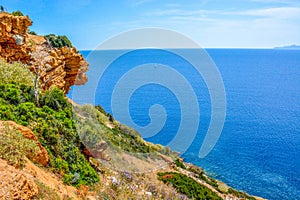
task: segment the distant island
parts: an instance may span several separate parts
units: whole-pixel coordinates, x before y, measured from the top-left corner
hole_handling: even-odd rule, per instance
[[[300,50],[300,45],[290,45],[288,46],[276,47],[273,49],[278,49],[293,50]]]

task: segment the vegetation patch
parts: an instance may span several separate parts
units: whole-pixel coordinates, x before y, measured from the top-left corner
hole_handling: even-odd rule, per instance
[[[0,59],[0,82],[3,84],[13,83],[27,85],[32,86],[33,84],[34,75],[30,72],[29,68],[21,63],[17,62],[11,63],[7,63],[4,59]]]
[[[182,168],[182,169],[186,169],[185,165],[184,164],[181,159],[180,161],[180,158],[177,158],[175,161],[176,166]]]
[[[73,120],[72,107],[65,98],[63,92],[57,88],[54,88],[42,94],[40,99],[39,106],[36,106],[32,92],[33,88],[31,86],[12,84],[1,84],[0,80],[0,120],[12,120],[24,126],[28,126],[38,137],[40,142],[47,150],[50,156],[50,165],[54,171],[58,173],[62,176],[65,183],[75,185],[84,184],[82,185],[92,184],[99,181],[99,177],[95,170],[91,166],[82,153],[83,146],[75,127],[75,121]]]
[[[65,46],[67,47],[71,47],[73,46],[71,42],[68,38],[67,36],[63,35],[57,35],[57,36],[54,34],[47,34],[49,35],[45,35],[45,37],[49,42],[52,47],[60,48]]]
[[[29,29],[28,29],[27,33],[33,35],[37,35],[37,33],[36,32]]]
[[[221,200],[221,199],[217,194],[206,187],[200,184],[192,178],[189,177],[183,174],[178,173],[174,172],[165,172],[163,173],[158,173],[158,179],[164,182],[165,183],[172,184],[177,190],[179,192],[188,196],[189,198],[201,200],[204,199],[217,200]]]
[[[18,10],[17,11],[13,11],[11,14],[14,16],[24,16],[22,12]]]
[[[25,138],[23,136],[20,132],[7,126],[9,125],[3,122],[0,128],[0,158],[7,160],[9,164],[14,166],[18,168],[22,168],[25,166],[26,160],[25,158],[27,157],[31,159],[35,158],[39,149],[35,141]]]
[[[106,113],[101,106],[97,106],[85,105],[76,108],[76,114],[77,128],[85,145],[91,148],[95,147],[97,143],[101,142],[103,140],[111,146],[113,146],[123,150],[123,151],[131,153],[148,153],[158,151],[163,151],[164,147],[160,145],[156,145],[150,144],[144,141],[138,132],[131,128],[115,121],[111,115]],[[111,129],[106,126],[107,123],[112,123],[114,127]]]
[[[221,192],[219,189],[219,187],[218,183],[215,179],[211,178],[206,175],[205,174],[203,170],[198,167],[192,166],[193,167],[188,167],[187,170],[191,172],[195,173],[196,177],[199,179],[204,181],[215,188],[216,189]]]
[[[231,188],[229,188],[228,191],[229,194],[233,194],[235,196],[239,198],[250,200],[256,200],[255,198],[248,195],[247,193],[235,190]]]

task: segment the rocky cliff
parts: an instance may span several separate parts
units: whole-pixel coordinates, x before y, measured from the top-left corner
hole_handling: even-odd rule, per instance
[[[0,57],[7,59],[9,61],[20,61],[24,63],[28,63],[30,60],[30,54],[29,56],[30,49],[25,44],[25,43],[27,28],[32,25],[32,22],[28,17],[24,16],[15,17],[9,14],[3,12],[1,13],[0,14]]]
[[[7,60],[9,62],[19,61],[29,66],[32,71],[40,74],[41,85],[44,89],[48,89],[50,86],[55,85],[62,89],[67,93],[72,85],[81,85],[87,82],[87,77],[85,73],[88,69],[88,64],[81,55],[77,51],[74,47],[53,48],[43,36],[32,35],[27,33],[28,27],[32,25],[32,22],[28,16],[13,16],[4,12],[0,12],[0,58]]]

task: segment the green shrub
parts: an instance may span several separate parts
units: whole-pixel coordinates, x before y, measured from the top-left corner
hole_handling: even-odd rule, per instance
[[[46,106],[56,111],[58,111],[63,110],[67,108],[71,108],[71,106],[70,104],[64,96],[64,94],[62,90],[55,86],[53,86],[43,94],[40,98],[40,102],[39,103],[41,107]]]
[[[34,31],[30,30],[29,29],[27,33],[32,35],[36,35],[38,34]]]
[[[181,163],[181,161],[178,157],[175,161],[176,166],[177,166],[183,169],[186,169],[185,165],[184,165],[182,161]]]
[[[186,175],[174,172],[166,172],[162,173],[158,173],[158,179],[164,182],[165,183],[171,184],[176,188],[178,192],[186,195],[190,198],[198,200],[206,199],[217,200],[221,200],[221,199],[217,194],[206,187],[195,181],[194,179],[187,176]]]
[[[102,113],[106,116],[107,116],[107,112],[105,111],[101,105],[96,105],[95,107],[98,111]]]
[[[212,178],[208,178],[206,182],[215,188],[218,189],[219,186],[216,180]]]
[[[14,16],[24,16],[22,12],[18,10],[17,11],[13,11],[11,14]]]
[[[55,34],[47,34],[49,35],[45,35],[45,37],[49,42],[52,47],[60,48],[65,46],[70,47],[72,47],[73,46],[71,42],[68,38],[67,36],[63,35],[62,36],[60,35],[56,36]]]
[[[204,171],[198,167],[192,166],[194,167],[188,167],[187,170],[196,174],[198,179],[202,180],[204,181],[218,190],[219,186],[217,181],[216,180],[205,175]]]
[[[7,103],[12,105],[16,105],[25,102],[29,102],[33,100],[32,92],[32,88],[30,86],[22,85],[18,86],[14,84],[1,84],[0,82],[0,98]]]
[[[13,110],[14,112],[14,107],[11,105],[7,105],[5,101],[4,100],[0,98],[0,119],[3,120],[10,120],[15,121],[16,119],[16,115],[15,117]]]

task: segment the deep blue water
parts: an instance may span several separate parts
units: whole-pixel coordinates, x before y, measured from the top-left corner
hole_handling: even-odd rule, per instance
[[[196,117],[200,117],[199,128],[195,139],[183,156],[187,162],[191,162],[202,167],[212,176],[223,181],[233,187],[251,194],[271,199],[300,199],[300,51],[296,50],[252,49],[206,49],[218,68],[224,83],[226,94],[227,109],[225,123],[220,137],[214,149],[204,158],[199,158],[198,153],[211,120],[211,102],[208,89],[203,79],[193,68],[189,62],[167,51],[166,50],[138,50],[130,52],[113,61],[100,79],[92,69],[102,67],[92,64],[89,74],[90,81],[97,78],[97,88],[93,91],[88,91],[90,87],[76,87],[76,90],[82,90],[83,95],[78,99],[74,99],[79,103],[92,102],[89,96],[84,93],[91,92],[95,93],[95,103],[103,106],[108,112],[112,112],[111,99],[115,85],[127,71],[136,66],[148,63],[157,63],[166,65],[176,70],[188,80],[192,87],[199,102],[200,116],[191,114],[186,120],[187,124]],[[148,112],[151,105],[160,104],[165,108],[167,116],[165,126],[155,135],[145,139],[149,141],[166,145],[170,142],[176,133],[181,119],[180,102],[168,87],[153,82],[143,86],[134,91],[128,104],[132,121],[141,126],[145,126],[151,122]],[[113,55],[118,55],[118,51],[103,51],[95,53],[100,57],[109,59]],[[81,51],[83,55],[88,58],[89,51]],[[197,59],[197,54],[192,50],[186,50],[193,54]],[[140,76],[147,78],[147,73]]]

